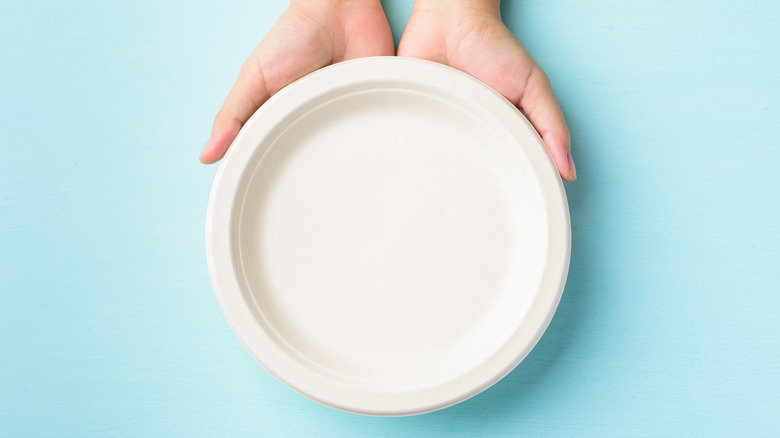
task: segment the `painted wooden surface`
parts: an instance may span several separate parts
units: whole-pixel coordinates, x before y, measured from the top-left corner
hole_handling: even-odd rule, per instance
[[[780,3],[773,1],[504,1],[505,21],[550,75],[571,128],[580,181],[567,185],[574,233],[571,273],[564,297],[548,332],[525,362],[491,390],[450,409],[412,418],[367,418],[326,409],[292,392],[264,372],[239,345],[220,312],[210,286],[204,256],[204,215],[215,167],[200,166],[196,157],[210,130],[211,122],[241,63],[286,5],[283,0],[241,1],[19,2],[4,4],[0,19],[0,418],[0,436],[501,436],[776,436],[780,431],[780,232]],[[397,39],[410,12],[410,0],[384,2]]]

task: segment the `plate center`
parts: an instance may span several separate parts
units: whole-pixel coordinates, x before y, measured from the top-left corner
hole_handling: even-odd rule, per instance
[[[393,385],[440,377],[499,343],[509,320],[525,307],[533,289],[520,287],[532,279],[532,260],[538,256],[541,225],[533,221],[532,202],[523,195],[522,180],[506,176],[505,158],[501,141],[475,117],[453,104],[424,93],[393,90],[375,90],[350,94],[330,101],[301,115],[275,140],[250,180],[240,217],[239,235],[241,266],[247,287],[265,323],[289,352],[302,358],[310,365],[354,380]]]

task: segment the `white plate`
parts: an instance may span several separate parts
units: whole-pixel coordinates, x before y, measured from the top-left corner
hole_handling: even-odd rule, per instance
[[[322,404],[350,412],[373,415],[407,415],[428,412],[460,402],[484,390],[511,371],[531,350],[552,318],[564,286],[570,251],[569,214],[562,183],[538,135],[518,110],[488,86],[465,74],[436,63],[390,56],[344,62],[313,73],[285,88],[259,109],[240,132],[221,165],[213,185],[207,219],[207,252],[210,275],[222,310],[241,343],[267,371],[294,390]]]

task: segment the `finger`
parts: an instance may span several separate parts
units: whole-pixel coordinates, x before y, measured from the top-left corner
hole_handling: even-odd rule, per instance
[[[549,79],[539,66],[535,64],[527,81],[520,102],[520,106],[542,138],[553,159],[562,178],[568,181],[574,181],[576,177],[576,171],[571,153],[570,133],[566,125],[562,111],[555,98]]]

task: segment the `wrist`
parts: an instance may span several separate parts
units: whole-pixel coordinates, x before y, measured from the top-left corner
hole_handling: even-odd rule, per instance
[[[289,9],[297,11],[309,16],[331,16],[328,14],[337,14],[352,10],[361,9],[381,9],[381,5],[380,0],[290,0]]]
[[[380,0],[290,0],[290,5],[297,5],[301,4],[310,5],[314,4],[319,5],[330,7],[349,5],[374,4],[380,4]]]
[[[426,11],[434,11],[438,13],[443,13],[454,14],[459,16],[480,15],[496,18],[500,18],[500,0],[414,0],[413,12]]]

